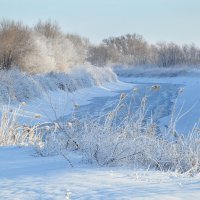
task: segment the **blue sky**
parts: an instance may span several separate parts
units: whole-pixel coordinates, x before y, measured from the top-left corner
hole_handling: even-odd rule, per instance
[[[185,43],[194,43],[200,47],[200,0],[0,0],[0,17],[9,19],[22,20],[23,22],[31,25],[35,23],[40,19],[44,20],[51,19],[58,21],[62,29],[67,32],[80,34],[80,35],[88,37],[91,41],[97,43],[109,36],[116,36],[128,33],[135,33],[142,34],[146,40],[153,43],[161,41],[172,41],[180,44]]]

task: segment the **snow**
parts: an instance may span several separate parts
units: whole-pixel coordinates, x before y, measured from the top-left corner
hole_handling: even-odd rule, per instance
[[[190,131],[191,131],[195,124],[198,124],[200,117],[200,94],[199,90],[200,86],[200,74],[196,73],[198,74],[187,75],[183,75],[172,77],[120,77],[120,80],[125,82],[132,83],[136,85],[145,84],[162,84],[160,85],[165,84],[169,86],[177,86],[175,87],[176,91],[175,92],[177,93],[176,98],[171,98],[172,102],[176,102],[175,109],[175,115],[177,118],[177,114],[180,110],[181,115],[183,115],[177,123],[177,131],[186,134]],[[162,125],[165,126],[169,124],[169,122],[171,115],[169,115],[159,120]],[[162,92],[162,94],[166,93],[168,89],[162,90],[162,86],[160,92]],[[178,90],[183,88],[183,92],[181,92],[178,96]],[[165,102],[161,102],[158,106],[163,106]],[[153,102],[149,102],[150,104]]]
[[[81,164],[81,157],[73,153],[69,155],[74,167],[70,167],[67,161],[62,156],[46,157],[39,157],[34,150],[30,148],[6,147],[8,148],[1,148],[0,155],[1,160],[0,171],[0,198],[9,200],[20,199],[28,200],[47,199],[66,199],[67,194],[71,193],[71,199],[198,199],[200,194],[200,176],[192,177],[188,177],[183,175],[179,175],[175,173],[150,171],[146,171],[127,168],[100,168],[83,164]]]
[[[59,199],[149,199],[199,199],[200,195],[200,175],[198,174],[193,177],[187,175],[169,172],[151,171],[126,167],[99,167],[90,165],[82,162],[82,157],[74,152],[69,152],[68,157],[74,166],[72,168],[63,156],[57,156],[41,157],[32,147],[0,147],[0,199],[6,199],[10,200],[25,199],[33,200],[42,199]],[[177,89],[183,87],[184,91],[180,94],[176,105],[178,110],[184,102],[182,113],[186,112],[190,110],[186,116],[180,119],[177,125],[177,130],[187,133],[199,119],[200,110],[200,95],[199,91],[200,83],[199,75],[189,75],[184,73],[180,76],[168,77],[146,76],[128,77],[120,77],[120,81],[99,83],[94,84],[87,88],[80,87],[79,89],[72,92],[61,90],[48,90],[45,94],[41,95],[34,93],[23,108],[20,119],[22,123],[34,124],[38,122],[42,123],[51,122],[59,118],[72,112],[75,104],[93,110],[88,106],[95,102],[94,98],[100,97],[107,99],[111,97],[111,101],[122,92],[131,90],[134,87],[138,87],[142,85],[165,84],[167,89],[163,92],[162,87],[160,91],[163,95],[157,97],[165,96],[166,92],[173,88]],[[171,101],[175,101],[174,96],[167,95],[172,98],[167,101],[162,99],[157,102],[158,111],[163,109],[160,106]],[[166,116],[159,119],[160,124],[167,125],[170,116]],[[17,107],[20,101],[17,101],[10,106]],[[37,119],[33,117],[37,114],[41,114],[41,118]],[[4,93],[4,86],[1,86],[1,92]],[[168,109],[171,109],[170,105],[166,105]],[[97,104],[92,105],[97,107]]]
[[[6,103],[8,104],[9,102],[14,103],[33,100],[35,98],[41,98],[47,93],[51,91],[57,91],[59,90],[71,92],[75,91],[79,89],[92,87],[95,86],[100,86],[105,83],[116,82],[117,80],[116,74],[112,72],[112,70],[108,68],[99,68],[91,66],[78,66],[73,68],[70,72],[66,73],[62,72],[55,72],[39,74],[32,75],[16,70],[0,71],[0,104]]]
[[[22,107],[20,115],[20,119],[21,123],[29,124],[42,123],[46,123],[54,121],[73,112],[75,104],[81,106],[90,104],[94,97],[113,97],[117,95],[120,91],[129,90],[134,86],[133,84],[125,83],[118,81],[110,83],[105,83],[99,86],[95,86],[88,88],[79,89],[73,92],[64,91],[60,90],[46,92],[46,94],[39,98],[35,98],[27,102],[25,106]],[[9,106],[12,108],[17,108],[21,104],[17,103]],[[41,117],[37,119],[34,115],[39,114]]]

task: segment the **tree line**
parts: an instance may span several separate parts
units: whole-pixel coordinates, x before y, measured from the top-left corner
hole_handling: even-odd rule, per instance
[[[171,42],[171,43],[162,42],[155,44],[148,43],[141,35],[135,34],[129,34],[117,37],[110,37],[102,40],[101,44],[94,45],[87,39],[75,34],[64,33],[59,26],[57,22],[49,20],[45,21],[38,21],[38,23],[32,27],[25,25],[21,22],[12,21],[4,19],[0,21],[0,69],[7,70],[16,67],[21,70],[33,73],[56,71],[68,71],[74,66],[89,63],[98,67],[110,65],[124,65],[128,66],[151,65],[162,67],[167,67],[185,65],[189,66],[194,65],[196,66],[200,64],[200,49],[193,44],[185,45],[179,45]]]

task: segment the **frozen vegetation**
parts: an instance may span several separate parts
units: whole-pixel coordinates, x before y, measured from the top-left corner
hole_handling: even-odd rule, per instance
[[[20,102],[32,100],[33,98],[37,98],[42,96],[51,91],[62,90],[68,92],[72,92],[78,89],[90,87],[95,86],[99,86],[107,82],[113,82],[117,81],[116,75],[112,71],[111,69],[107,68],[98,68],[91,66],[80,66],[78,67],[74,67],[71,71],[67,73],[55,72],[48,72],[50,73],[32,75],[22,72],[18,70],[0,71],[0,103],[9,103],[9,101],[16,102]]]
[[[39,21],[34,27],[29,27],[20,22],[1,20],[0,27],[0,121],[0,199],[168,199],[198,199],[200,180],[200,133],[199,122],[200,110],[199,77],[200,49],[192,45],[185,45],[181,46],[171,43],[148,44],[142,37],[136,34],[104,39],[100,45],[92,45],[88,40],[77,35],[63,33],[56,22],[49,21],[43,22]]]
[[[154,69],[151,76],[150,71],[132,69],[131,76],[125,74],[117,79],[110,69],[101,70],[102,75],[92,67],[87,74],[85,66],[81,74],[79,69],[72,74],[54,73],[28,76],[27,74],[16,71],[0,72],[5,74],[4,81],[10,77],[14,80],[22,81],[20,85],[10,84],[8,91],[20,92],[18,98],[10,98],[10,106],[3,106],[1,122],[1,149],[0,154],[2,163],[0,169],[1,198],[7,199],[60,199],[64,198],[79,199],[99,199],[103,198],[112,199],[122,198],[127,199],[154,199],[158,198],[167,199],[181,199],[198,198],[199,178],[199,136],[198,119],[199,115],[198,108],[199,97],[198,93],[199,83],[198,70],[194,69],[190,71],[184,69],[179,75],[179,70],[167,72],[164,77],[165,70],[161,71]],[[77,82],[69,84],[72,76],[77,78]],[[27,82],[31,89],[25,91]],[[7,104],[4,91],[3,93],[5,101],[1,104]],[[159,109],[153,109],[154,102]],[[158,112],[160,117],[154,118]],[[29,93],[28,98],[23,95]],[[167,113],[161,110],[168,109]],[[33,91],[37,91],[32,97]],[[148,114],[152,110],[152,115]],[[84,71],[86,74],[83,78]]]
[[[199,66],[200,62],[200,49],[193,44],[177,45],[179,44],[162,42],[154,44],[148,43],[141,35],[135,34],[128,34],[117,37],[111,37],[103,39],[99,45],[94,45],[87,39],[74,34],[64,33],[56,22],[48,20],[44,22],[40,21],[32,27],[23,24],[22,22],[6,20],[0,20],[0,69],[20,68],[19,69],[30,73],[49,72],[53,71],[68,72],[75,66],[80,65],[84,65],[88,63],[99,67],[106,66],[116,66],[120,65],[129,66],[136,66],[147,65],[159,67],[172,67],[176,68],[178,66]]]

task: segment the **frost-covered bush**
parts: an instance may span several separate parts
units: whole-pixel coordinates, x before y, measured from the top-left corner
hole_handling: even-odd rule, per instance
[[[38,74],[31,77],[44,89],[47,90],[55,90],[59,89],[70,92],[74,91],[78,89],[95,86],[100,85],[107,82],[116,82],[117,80],[116,74],[109,68],[97,68],[93,66],[89,65],[84,65],[86,66],[77,66],[75,67],[70,71],[66,73],[56,72],[52,72],[44,74]]]
[[[103,166],[130,165],[130,166],[146,168],[147,169],[151,168],[164,171],[169,170],[184,173],[194,174],[200,172],[200,136],[198,127],[196,127],[186,136],[177,133],[174,127],[166,129],[166,131],[162,132],[159,126],[151,119],[147,118],[146,113],[146,108],[147,98],[144,97],[138,110],[132,113],[129,106],[127,108],[125,101],[126,95],[122,93],[118,104],[114,110],[110,111],[104,115],[91,119],[84,118],[78,119],[75,117],[65,123],[59,124],[57,131],[53,134],[48,136],[42,149],[41,152],[46,155],[50,152],[61,153],[72,150],[75,150],[82,154],[85,161]]]
[[[7,71],[0,71],[0,103],[7,103],[11,100],[12,101],[19,101],[17,102],[26,101],[42,95],[42,91],[41,89],[31,76],[23,72],[21,72],[17,70],[9,70]]]
[[[54,72],[46,73],[31,75],[27,73],[16,70],[0,71],[0,103],[7,103],[11,100],[12,101],[19,101],[17,102],[33,100],[33,98],[40,97],[45,93],[49,91],[63,90],[71,92],[82,88],[91,87],[96,85],[100,85],[106,82],[113,82],[117,80],[116,76],[110,68],[105,68],[100,69],[89,65],[87,66],[80,66],[74,67],[74,69],[67,73],[62,72]]]

